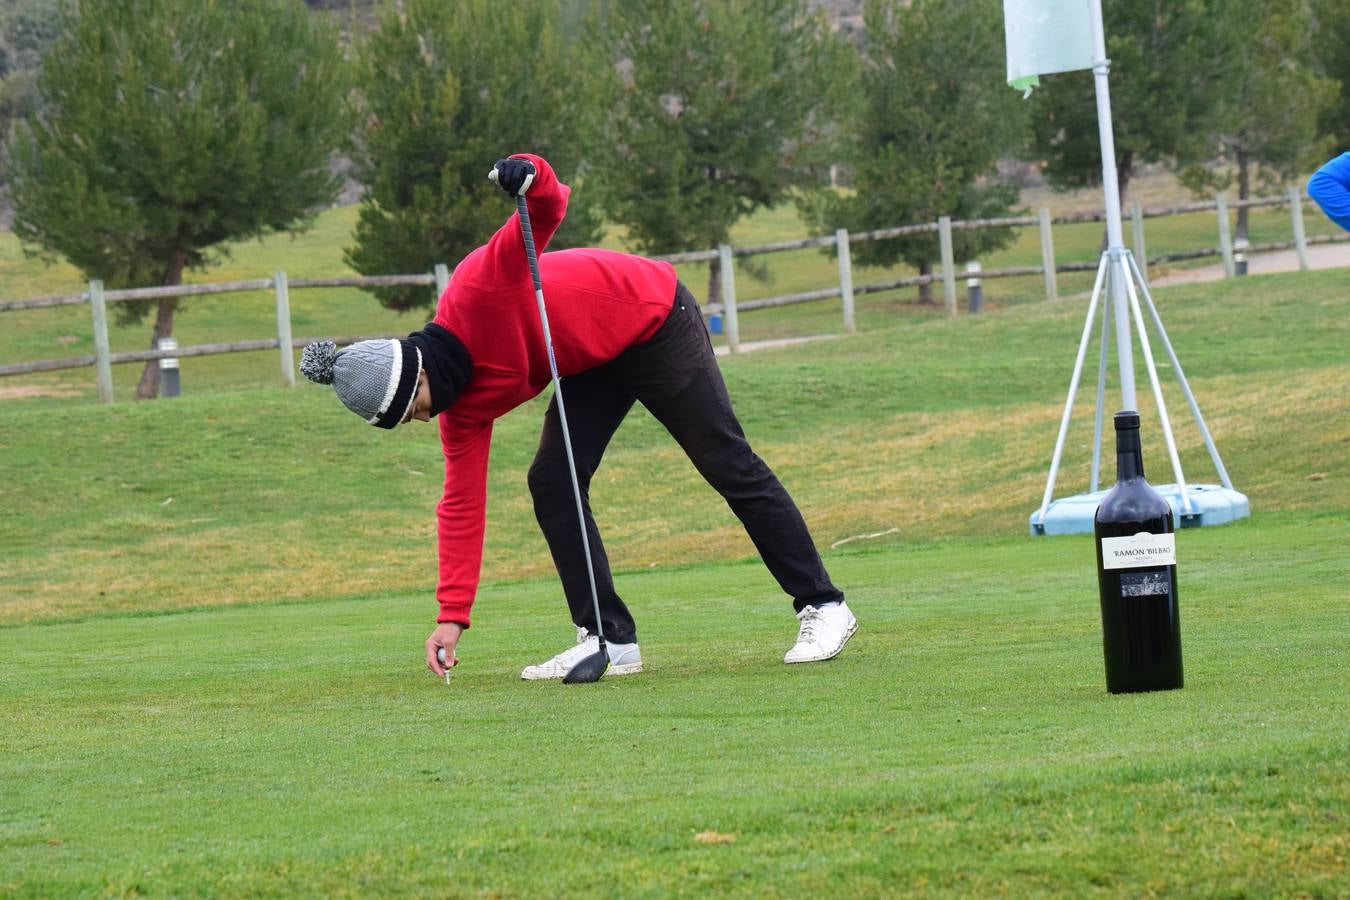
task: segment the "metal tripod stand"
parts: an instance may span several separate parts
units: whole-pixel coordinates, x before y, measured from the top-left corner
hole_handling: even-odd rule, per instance
[[[1235,490],[1140,269],[1129,250],[1117,244],[1103,253],[1092,291],[1041,505],[1030,519],[1031,534],[1061,533],[1092,530],[1091,513],[1099,494],[1108,348],[1114,323],[1117,352],[1120,362],[1122,408],[1136,409],[1131,321],[1138,336],[1175,480],[1175,484],[1158,486],[1177,508],[1179,526],[1218,524],[1250,514],[1246,497]],[[1055,502],[1065,507],[1056,522],[1047,519],[1074,405],[1099,305],[1102,309],[1090,494]],[[1186,484],[1143,313],[1145,306],[1198,427],[1223,487]],[[1101,303],[1104,285],[1109,286],[1107,303]],[[1085,509],[1071,510],[1076,505]]]

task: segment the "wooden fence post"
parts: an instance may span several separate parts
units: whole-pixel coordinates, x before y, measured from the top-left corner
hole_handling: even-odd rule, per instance
[[[96,360],[97,380],[100,401],[109,404],[113,403],[113,392],[111,376],[110,350],[103,284],[101,280],[91,280],[89,284],[89,295],[91,306],[92,321]]]
[[[434,271],[436,283],[436,297],[433,303],[433,309],[435,304],[439,302],[440,297],[448,286],[450,281],[450,274],[446,264],[439,263],[435,265]]]
[[[1289,198],[1295,247],[1300,269],[1306,272],[1309,268],[1306,238],[1302,210],[1302,199],[1298,186],[1292,186],[1289,190]]]
[[[1221,192],[1216,197],[1220,249],[1225,276],[1230,278],[1234,277],[1236,272],[1228,215],[1228,207],[1226,194]]]
[[[718,248],[724,319],[724,330],[730,351],[734,353],[739,352],[739,333],[732,251],[731,245],[721,244]]]
[[[835,236],[836,242],[840,287],[842,303],[843,325],[845,331],[851,333],[856,332],[853,289],[849,235],[847,229],[838,229]]]
[[[277,270],[273,281],[274,287],[281,372],[286,386],[295,387],[295,369],[292,342],[292,331],[289,304],[288,279],[284,270]]]
[[[1144,226],[1142,210],[1139,201],[1133,201],[1131,207],[1131,216],[1133,252],[1141,274],[1147,282],[1148,267],[1144,233]]]
[[[1048,208],[1043,207],[1038,210],[1039,229],[1042,257],[1042,262],[1047,300],[1052,301],[1058,301],[1057,284],[1057,277],[1052,230],[1052,221],[1050,212]]]
[[[944,299],[946,309],[948,317],[956,317],[956,281],[950,216],[941,216],[938,220]]]

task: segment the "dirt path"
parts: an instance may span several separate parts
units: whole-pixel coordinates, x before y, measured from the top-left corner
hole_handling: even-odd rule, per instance
[[[802,343],[833,338],[837,336],[832,334],[756,341],[742,341],[739,345],[740,352],[747,352],[762,349],[787,346]],[[724,344],[715,347],[714,353],[718,356],[727,356],[730,352],[730,348]]]
[[[1350,268],[1350,243],[1312,244],[1307,249],[1309,268],[1316,270],[1334,268]],[[1298,256],[1293,249],[1251,255],[1248,262],[1248,274],[1262,274],[1299,271]],[[1165,276],[1149,280],[1149,287],[1218,280],[1225,276],[1222,263],[1190,269],[1173,271]]]
[[[1341,268],[1350,269],[1350,242],[1344,243],[1310,245],[1307,249],[1309,268],[1315,270]],[[1251,255],[1248,265],[1248,274],[1264,274],[1299,271],[1298,255],[1293,249]],[[1177,270],[1163,276],[1149,280],[1149,287],[1154,288],[1177,284],[1215,281],[1226,277],[1221,263],[1191,269]],[[739,347],[744,352],[836,337],[836,335],[819,335],[815,336],[761,341],[743,341]],[[718,356],[728,355],[729,350],[724,344],[714,350]],[[1350,271],[1346,277],[1350,281]]]

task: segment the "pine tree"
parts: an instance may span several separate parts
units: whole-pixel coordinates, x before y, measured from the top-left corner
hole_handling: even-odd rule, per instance
[[[849,130],[854,136],[846,151],[854,191],[806,205],[806,214],[825,232],[840,227],[861,231],[934,220],[943,215],[958,219],[1008,216],[1018,197],[1017,186],[996,176],[998,158],[1020,147],[1023,108],[1020,96],[1004,84],[1001,18],[998,0],[873,0],[865,6],[865,46],[861,84],[863,104]],[[853,254],[861,265],[892,265],[902,259],[928,275],[939,250],[936,236],[923,235],[857,244]],[[978,229],[953,233],[953,248],[958,260],[967,260],[1011,242],[1015,234],[1009,229]],[[920,302],[931,302],[931,285],[920,286]]]
[[[642,252],[661,253],[712,247],[727,241],[733,224],[756,210],[785,202],[796,189],[820,184],[834,116],[853,83],[847,67],[852,54],[819,12],[811,12],[805,0],[685,0],[633,0],[610,7],[605,33],[618,77],[608,106],[608,137],[600,166],[611,219],[627,228],[629,240]],[[715,265],[710,279],[709,301],[719,298],[720,277]]]
[[[210,266],[226,242],[305,227],[312,210],[331,201],[338,187],[327,166],[347,127],[344,111],[344,65],[334,34],[302,6],[282,0],[237,0],[209,3],[192,0],[83,0],[71,5],[58,38],[45,55],[40,87],[43,112],[27,121],[12,143],[8,185],[16,207],[15,231],[25,243],[68,259],[88,277],[101,279],[111,287],[180,284],[185,270]],[[157,306],[152,343],[171,334],[178,298],[117,304],[120,318],[137,322]],[[148,363],[136,392],[139,399],[158,395],[158,364]]]
[[[1337,96],[1336,82],[1315,72],[1311,38],[1313,18],[1306,0],[1231,0],[1218,11],[1224,26],[1234,31],[1235,72],[1229,86],[1229,99],[1219,119],[1215,141],[1225,160],[1232,163],[1240,200],[1250,197],[1253,179],[1273,188],[1314,167],[1330,149],[1328,140],[1319,134],[1319,118],[1332,108]],[[1227,186],[1232,180],[1212,172],[1201,178],[1193,169],[1183,181],[1212,190]],[[1247,238],[1249,208],[1238,207],[1236,239]]]
[[[591,92],[595,70],[581,43],[565,44],[558,35],[559,6],[549,0],[507,5],[492,0],[407,0],[402,14],[390,10],[360,54],[359,75],[363,129],[353,154],[359,179],[366,186],[353,246],[345,253],[349,265],[366,275],[429,271],[437,263],[453,264],[488,239],[510,211],[499,190],[485,179],[496,159],[527,150],[543,156],[573,189],[566,220],[549,245],[552,249],[590,244],[599,239],[600,223],[595,193],[580,177],[582,149],[599,107]],[[405,311],[429,305],[430,297],[423,288],[377,288],[374,293],[386,307]]]
[[[1313,57],[1312,62],[1318,74],[1335,81],[1340,85],[1338,95],[1324,110],[1319,122],[1319,132],[1328,138],[1332,152],[1350,152],[1350,5],[1343,0],[1311,0],[1314,18],[1312,27]]]
[[[1226,0],[1170,0],[1162,5],[1153,0],[1116,0],[1102,4],[1107,55],[1110,60],[1110,92],[1118,184],[1123,202],[1135,169],[1142,164],[1164,161],[1179,167],[1210,160],[1215,150],[1212,138],[1228,105],[1239,66],[1234,30],[1226,26],[1223,14]],[[1086,70],[1047,76],[1030,101],[1034,153],[1045,162],[1044,171],[1052,185],[1065,190],[1100,185],[1102,173],[1094,75]]]

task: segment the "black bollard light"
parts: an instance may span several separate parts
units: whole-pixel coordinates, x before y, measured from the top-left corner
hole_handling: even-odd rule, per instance
[[[982,270],[981,264],[977,261],[970,261],[967,265],[967,273],[966,284],[968,300],[968,312],[975,315],[982,310],[982,283],[979,276]]]
[[[159,359],[161,387],[160,394],[165,397],[177,397],[181,393],[179,360],[175,357],[167,357]],[[157,350],[176,350],[178,346],[176,340],[172,338],[160,338],[157,343]]]

